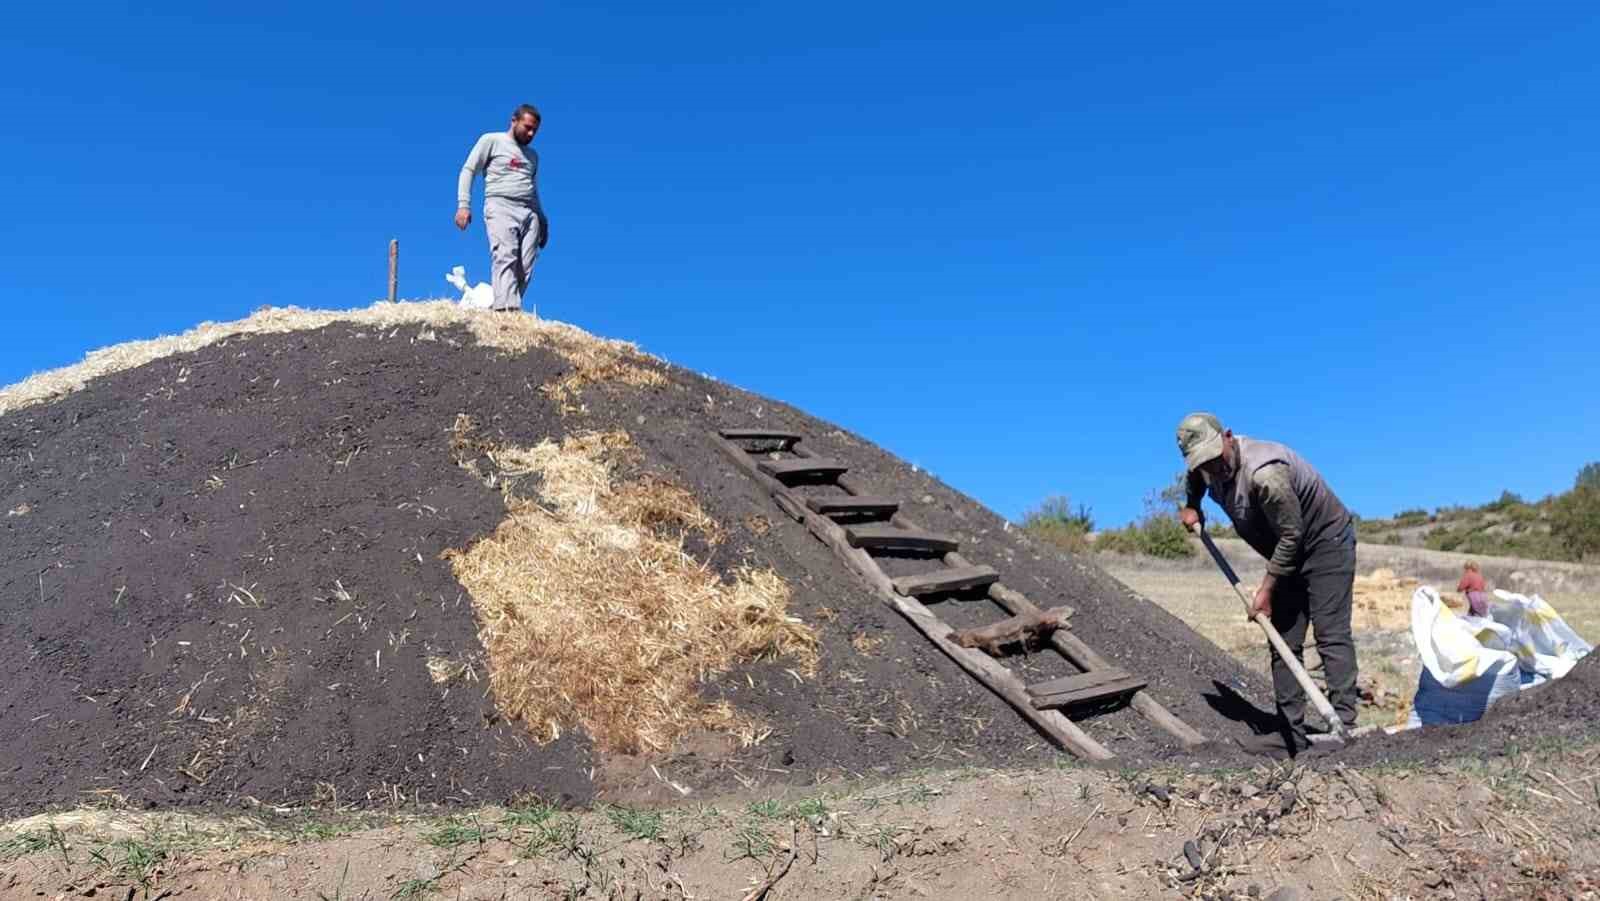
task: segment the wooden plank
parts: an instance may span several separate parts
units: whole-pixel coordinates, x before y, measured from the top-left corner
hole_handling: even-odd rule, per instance
[[[1074,692],[1065,692],[1047,695],[1034,696],[1030,702],[1038,709],[1053,709],[1070,707],[1115,698],[1142,690],[1147,683],[1132,676],[1121,679],[1090,687]]]
[[[844,527],[850,546],[861,548],[893,548],[916,549],[945,553],[955,550],[959,545],[956,540],[947,536],[916,530],[903,529],[889,524],[864,524]]]
[[[1001,647],[1053,631],[1061,626],[1074,613],[1073,608],[1063,606],[1036,613],[1014,616],[987,626],[965,629],[954,633],[953,640],[963,647],[981,649],[992,656],[1001,656]]]
[[[1103,684],[1130,679],[1131,675],[1115,667],[1066,676],[1027,686],[1030,695],[1038,696],[1073,692]]]
[[[806,506],[814,512],[826,515],[837,514],[891,515],[899,508],[899,502],[890,497],[842,496],[806,499]]]
[[[846,472],[849,467],[836,461],[812,458],[777,460],[763,459],[757,460],[757,466],[763,473],[779,479],[822,478],[834,478]]]
[[[887,603],[899,612],[958,665],[1007,702],[1056,745],[1086,759],[1112,760],[1115,756],[1057,710],[1037,710],[1029,702],[1024,684],[1015,674],[980,652],[960,647],[948,639],[952,628],[937,618],[919,602],[896,594],[889,579],[865,551],[849,545],[842,527],[820,515],[796,505],[807,528],[870,584]],[[717,433],[710,433],[711,441],[729,460],[774,496],[793,500],[786,488],[775,479],[761,472],[750,455]]]
[[[757,428],[733,428],[720,430],[721,436],[731,440],[753,440],[781,442],[785,447],[800,442],[803,436],[797,433],[786,431]]]
[[[1145,687],[1144,681],[1132,676],[1103,683],[1073,692],[1062,692],[1045,695],[1030,696],[1032,705],[1037,709],[1059,709],[1119,699]]]
[[[901,595],[920,597],[928,595],[986,586],[998,580],[998,574],[992,567],[980,565],[976,566],[954,567],[894,579],[894,589]]]

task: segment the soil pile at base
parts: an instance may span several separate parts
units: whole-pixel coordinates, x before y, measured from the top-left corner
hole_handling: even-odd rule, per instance
[[[1226,741],[1269,722],[1270,687],[1190,629],[1086,563],[1034,545],[989,510],[862,440],[781,404],[649,360],[667,379],[658,387],[589,385],[577,400],[539,389],[572,373],[562,356],[536,348],[512,355],[479,345],[465,328],[376,330],[340,324],[301,333],[245,335],[93,380],[83,391],[0,415],[0,811],[8,815],[57,806],[486,804],[526,793],[578,803],[602,797],[677,800],[669,779],[699,794],[761,783],[807,784],[830,778],[876,778],[918,767],[1040,764],[1064,759],[1007,706],[945,658],[709,445],[708,429],[758,424],[802,432],[813,449],[842,460],[876,493],[898,497],[923,526],[959,536],[964,553],[1043,606],[1075,606],[1073,631],[1118,665],[1148,680],[1151,692],[1181,718],[1219,742],[1191,755],[1127,708],[1082,717],[1079,724],[1126,763],[1242,760]],[[821,666],[804,681],[780,664],[747,665],[704,685],[704,696],[765,720],[772,732],[754,746],[731,749],[720,737],[700,737],[651,760],[600,759],[579,729],[539,746],[521,723],[502,721],[482,681],[433,682],[429,659],[483,664],[472,604],[440,553],[491,534],[507,513],[502,496],[452,459],[449,428],[466,414],[488,441],[527,446],[587,430],[624,429],[638,450],[636,468],[690,489],[730,536],[715,547],[689,548],[720,574],[747,564],[772,567],[793,586],[790,611],[821,632]],[[937,612],[959,629],[1003,617],[988,600],[941,601]],[[1011,660],[1029,682],[1073,672],[1051,652]]]

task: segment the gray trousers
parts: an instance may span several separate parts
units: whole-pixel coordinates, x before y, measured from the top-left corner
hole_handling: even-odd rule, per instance
[[[1303,662],[1303,652],[1308,624],[1314,629],[1317,648],[1323,662],[1329,700],[1340,718],[1348,725],[1356,723],[1359,700],[1357,688],[1358,669],[1352,632],[1353,582],[1356,566],[1356,543],[1353,526],[1340,539],[1312,551],[1297,575],[1280,578],[1272,597],[1272,622],[1296,658]],[[1305,745],[1304,716],[1307,697],[1287,665],[1269,650],[1276,704],[1286,732],[1300,747]]]
[[[493,310],[521,310],[539,251],[538,242],[543,225],[540,213],[529,205],[502,197],[485,197],[484,220],[490,246],[492,266]]]

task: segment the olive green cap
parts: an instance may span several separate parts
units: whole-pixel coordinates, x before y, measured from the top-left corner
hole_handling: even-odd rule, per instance
[[[1179,450],[1184,456],[1187,469],[1191,472],[1207,462],[1223,454],[1223,427],[1215,415],[1203,412],[1195,412],[1184,417],[1177,426],[1177,442]]]

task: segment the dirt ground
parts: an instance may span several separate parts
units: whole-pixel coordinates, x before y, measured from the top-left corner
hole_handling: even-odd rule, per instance
[[[1600,746],[1550,748],[1428,766],[1316,769],[1276,765],[1226,772],[1164,768],[1118,774],[1087,768],[1047,768],[1024,771],[946,770],[864,786],[821,786],[778,794],[750,794],[660,810],[610,806],[575,814],[533,804],[429,818],[384,813],[338,818],[264,812],[247,817],[106,813],[33,819],[0,844],[0,898],[194,898],[727,899],[1046,897],[1251,899],[1545,899],[1597,897]]]

